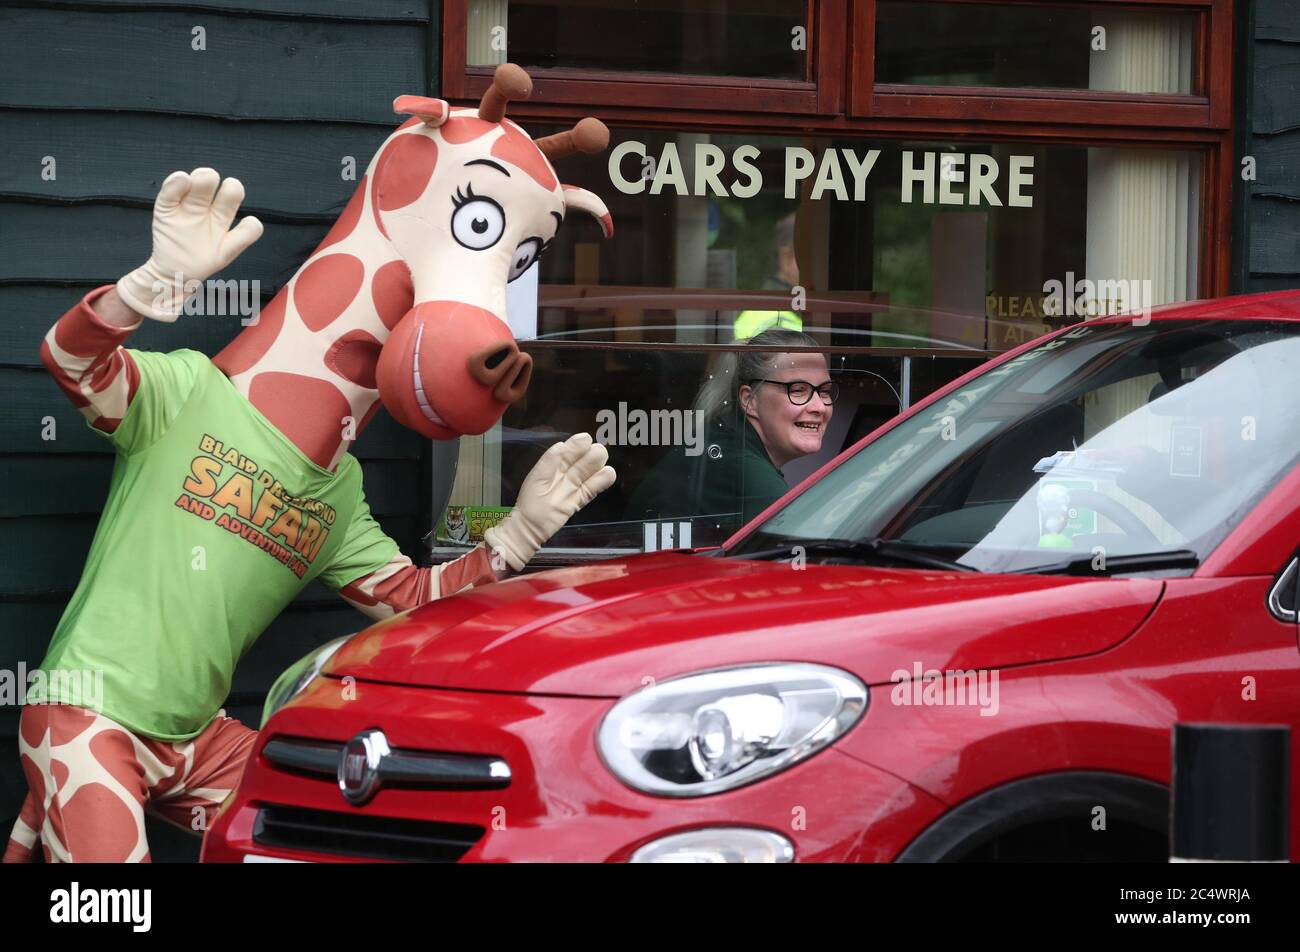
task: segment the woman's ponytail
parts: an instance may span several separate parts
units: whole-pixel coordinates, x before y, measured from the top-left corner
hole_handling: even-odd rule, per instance
[[[818,343],[813,337],[800,331],[773,327],[751,338],[733,341],[737,348],[721,353],[711,364],[708,377],[701,386],[693,406],[707,424],[736,412],[740,385],[747,381],[766,377],[773,371],[780,352],[756,350],[757,347],[770,346],[797,348],[817,347]]]

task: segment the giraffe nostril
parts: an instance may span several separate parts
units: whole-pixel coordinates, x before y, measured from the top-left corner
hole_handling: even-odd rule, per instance
[[[501,385],[503,380],[513,379],[512,369],[520,354],[513,340],[503,341],[499,339],[473,353],[468,357],[468,369],[472,378],[493,392]]]
[[[522,399],[530,382],[532,369],[532,359],[530,355],[515,350],[505,368],[501,379],[494,389],[493,395],[497,400],[512,405]]]

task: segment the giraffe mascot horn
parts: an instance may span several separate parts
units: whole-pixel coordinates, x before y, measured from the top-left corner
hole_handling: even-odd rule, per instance
[[[375,620],[520,570],[569,518],[615,480],[604,449],[583,432],[549,448],[520,486],[513,510],[469,553],[444,565],[418,568],[381,529],[365,502],[360,466],[347,450],[382,402],[399,422],[429,438],[444,439],[486,431],[526,391],[533,368],[506,326],[506,286],[537,262],[572,208],[594,216],[608,238],[613,227],[605,205],[592,193],[560,184],[550,160],[607,146],[608,132],[593,118],[537,143],[504,115],[508,102],[528,96],[532,82],[518,66],[504,65],[476,111],[417,95],[397,98],[394,111],[411,116],[383,142],[346,207],[318,247],[265,307],[214,359],[189,349],[153,354],[122,346],[144,320],[177,321],[198,288],[261,236],[262,225],[250,215],[235,224],[244,186],[210,168],[174,172],[162,182],[153,209],[152,252],[144,265],[86,295],[46,333],[40,356],[62,390],[117,454],[108,495],[79,586],[62,615],[20,718],[19,751],[28,791],[3,859],[25,862],[38,842],[50,861],[148,861],[143,816],[146,805],[186,828],[198,809],[211,821],[257,745],[257,733],[220,711],[238,659],[308,583],[318,580]],[[93,694],[50,672],[95,672]],[[295,667],[284,675],[292,686],[307,669]]]

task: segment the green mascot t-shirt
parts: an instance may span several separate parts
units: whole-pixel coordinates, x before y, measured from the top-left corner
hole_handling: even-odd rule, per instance
[[[192,740],[210,723],[229,692],[235,665],[264,629],[307,583],[316,578],[335,590],[388,563],[398,550],[372,517],[364,500],[359,463],[349,453],[332,473],[311,461],[266,419],[202,353],[184,350],[163,354],[130,351],[140,374],[138,389],[116,431],[107,435],[118,451],[107,501],[79,584],[58,625],[41,668],[46,683],[34,678],[26,699],[88,705],[71,687],[102,671],[99,711],[137,734],[168,741]]]

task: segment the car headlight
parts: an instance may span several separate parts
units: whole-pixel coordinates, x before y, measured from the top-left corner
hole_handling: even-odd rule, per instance
[[[598,731],[597,748],[608,767],[621,781],[638,790],[659,796],[697,797],[734,789],[792,766],[833,742],[855,724],[867,709],[868,687],[850,673],[826,666],[801,663],[775,663],[701,672],[658,683],[620,700],[605,716]]]
[[[350,634],[334,640],[314,650],[292,665],[279,676],[269,691],[264,705],[261,726],[264,727],[273,714],[304,689],[319,673],[327,662],[353,635]]]
[[[629,859],[629,863],[681,864],[696,863],[792,863],[795,855],[794,847],[787,838],[770,831],[749,828],[729,827],[695,830],[667,836],[642,846]]]

